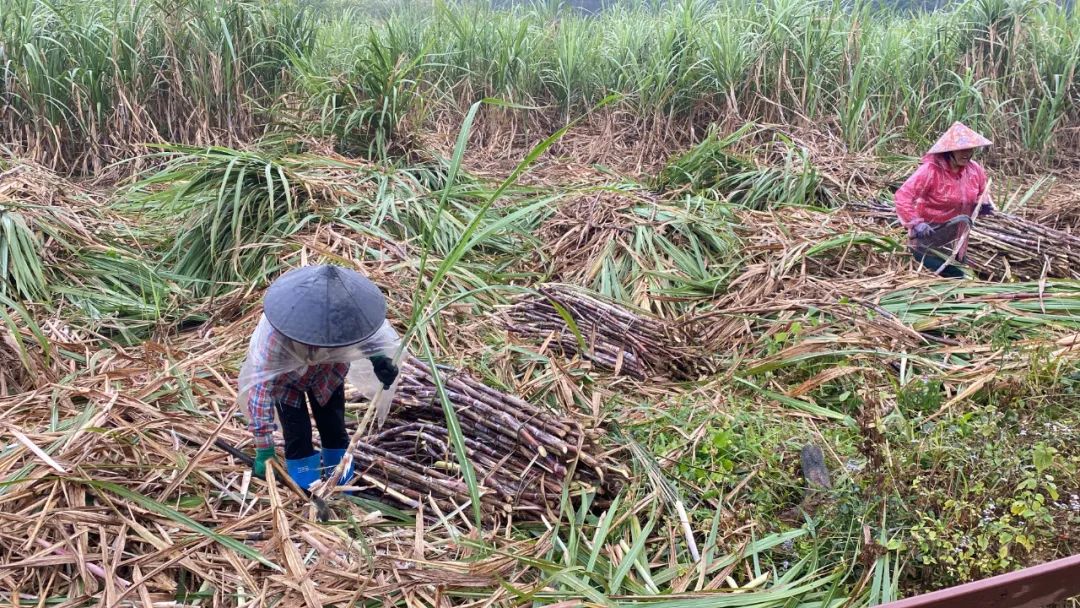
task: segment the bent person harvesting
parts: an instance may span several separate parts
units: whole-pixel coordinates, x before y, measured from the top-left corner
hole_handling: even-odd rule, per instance
[[[964,272],[951,262],[963,263],[966,255],[967,236],[973,218],[979,215],[993,215],[993,206],[986,191],[987,179],[984,169],[971,158],[976,149],[991,145],[991,141],[957,121],[947,130],[922,159],[922,164],[894,195],[896,213],[909,235],[909,246],[916,259],[933,272],[948,278],[963,278]],[[946,250],[953,247],[951,254]]]
[[[325,265],[300,268],[283,274],[269,287],[264,299],[264,312],[252,337],[239,380],[241,406],[246,406],[256,451],[253,467],[254,475],[264,476],[268,460],[275,458],[275,413],[283,428],[285,465],[289,475],[303,490],[327,475],[342,461],[350,441],[345,426],[345,380],[371,399],[381,386],[392,395],[399,372],[392,360],[400,345],[399,336],[386,320],[386,300],[376,285],[359,273],[341,267]],[[313,446],[311,417],[319,432],[321,451]],[[340,484],[351,480],[352,470],[344,471]]]

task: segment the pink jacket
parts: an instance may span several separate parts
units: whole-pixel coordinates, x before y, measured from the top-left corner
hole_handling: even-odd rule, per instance
[[[987,180],[985,172],[979,164],[973,161],[958,171],[953,170],[947,161],[939,154],[929,154],[923,157],[921,165],[894,195],[896,213],[904,226],[908,228],[912,246],[917,248],[921,244],[913,236],[913,227],[924,222],[936,227],[960,215],[972,216],[985,191]],[[955,238],[960,239],[968,230],[967,225],[960,225]],[[959,258],[963,259],[966,249],[966,240],[963,249],[957,252]]]

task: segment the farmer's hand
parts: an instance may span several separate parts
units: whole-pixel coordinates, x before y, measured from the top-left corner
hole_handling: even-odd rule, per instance
[[[913,235],[917,238],[925,238],[933,232],[933,228],[929,224],[925,222],[921,222],[914,226],[913,231]]]
[[[979,207],[979,216],[990,216],[994,215],[995,210],[993,205],[990,201],[986,201],[981,203]]]
[[[399,371],[390,358],[382,355],[378,355],[370,357],[375,375],[387,390],[394,382],[398,375]]]
[[[260,478],[266,479],[265,478],[266,469],[268,461],[274,459],[275,455],[275,448],[272,447],[268,448],[257,448],[255,457],[252,466],[254,475]]]

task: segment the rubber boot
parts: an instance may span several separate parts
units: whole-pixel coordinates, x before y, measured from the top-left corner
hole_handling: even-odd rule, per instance
[[[328,478],[343,458],[347,449],[330,449],[324,448],[322,452],[323,464],[323,479]],[[351,481],[353,470],[351,463],[344,471],[337,485],[346,485]],[[353,495],[349,491],[348,494]]]
[[[289,474],[292,479],[301,489],[308,490],[312,484],[320,479],[320,452],[318,450],[313,454],[305,458],[291,460],[286,458],[286,467]]]

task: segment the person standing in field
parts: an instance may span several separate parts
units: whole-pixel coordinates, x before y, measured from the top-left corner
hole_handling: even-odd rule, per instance
[[[909,235],[909,246],[914,256],[928,269],[946,278],[963,278],[964,272],[951,262],[963,263],[966,254],[967,236],[973,216],[993,214],[993,206],[986,191],[987,179],[984,169],[972,159],[974,150],[989,146],[993,143],[960,122],[955,122],[939,139],[922,159],[921,165],[894,195],[896,213]]]
[[[345,426],[345,379],[368,398],[374,397],[382,386],[380,421],[397,385],[398,370],[392,361],[400,346],[399,336],[386,320],[386,300],[375,284],[357,272],[328,264],[291,270],[274,281],[264,296],[264,311],[255,330],[239,378],[239,396],[242,409],[246,406],[256,451],[252,472],[263,478],[268,461],[275,458],[275,415],[281,421],[286,469],[290,477],[303,489],[329,474],[342,461],[350,440]],[[320,434],[321,451],[313,446],[311,416]],[[351,479],[351,465],[339,482],[344,483]]]

